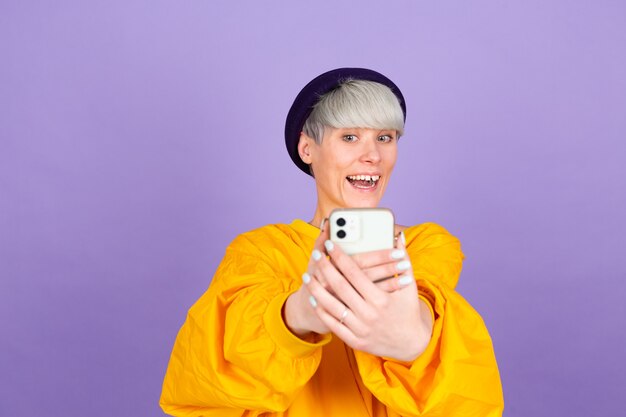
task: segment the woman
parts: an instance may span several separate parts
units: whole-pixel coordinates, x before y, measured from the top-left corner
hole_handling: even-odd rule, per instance
[[[324,220],[333,209],[341,207],[376,207],[383,195],[396,161],[398,139],[403,132],[406,109],[402,93],[392,81],[375,71],[358,68],[341,68],[319,75],[299,93],[288,115],[284,137],[293,163],[315,179],[318,198],[313,220],[266,226],[237,237],[228,248],[207,292],[194,304],[176,340],[164,383],[160,404],[166,413],[178,416],[429,416],[501,416],[503,403],[500,381],[491,341],[479,315],[454,291],[463,258],[458,240],[440,226],[428,223],[407,228],[396,226],[399,238],[394,249],[349,256],[331,242]]]

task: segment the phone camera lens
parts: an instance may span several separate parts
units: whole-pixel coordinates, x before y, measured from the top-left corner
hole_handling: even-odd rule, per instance
[[[346,234],[347,233],[343,230],[339,230],[337,233],[337,237],[341,239],[345,238]],[[344,219],[339,219],[342,220]]]
[[[345,225],[346,224],[346,220],[343,218],[338,218],[336,222],[337,225],[341,227]],[[344,234],[345,236],[345,233]]]

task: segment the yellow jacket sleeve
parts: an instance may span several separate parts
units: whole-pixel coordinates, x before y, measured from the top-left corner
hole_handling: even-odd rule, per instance
[[[288,408],[293,399],[316,371],[321,359],[321,346],[328,342],[330,338],[324,338],[318,343],[308,343],[294,336],[285,326],[281,311],[285,300],[297,287],[294,278],[284,276],[288,268],[281,267],[281,258],[269,259],[267,253],[272,251],[271,240],[253,242],[243,234],[229,246],[208,290],[190,309],[187,318],[176,339],[164,381],[160,404],[165,412],[177,416],[253,416],[269,411],[282,411]]]
[[[490,336],[480,316],[454,289],[460,273],[463,256],[458,240],[441,227],[434,224],[426,224],[406,230],[407,250],[412,261],[414,272],[422,298],[429,300],[434,311],[435,319],[431,340],[425,352],[411,364],[378,357],[363,352],[355,351],[355,357],[363,383],[386,408],[388,416],[501,416],[503,409],[503,396],[499,374]]]

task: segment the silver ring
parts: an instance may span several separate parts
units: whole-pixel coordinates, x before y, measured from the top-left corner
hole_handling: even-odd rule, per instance
[[[346,307],[342,313],[341,317],[339,321],[340,324],[344,324],[343,323],[346,318],[348,314],[349,309]]]

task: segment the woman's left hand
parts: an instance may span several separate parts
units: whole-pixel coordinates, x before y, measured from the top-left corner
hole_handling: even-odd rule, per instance
[[[417,288],[408,256],[398,260],[400,276],[387,279],[384,284],[372,282],[371,278],[358,266],[365,261],[367,254],[360,255],[359,264],[330,241],[326,241],[325,246],[330,259],[322,256],[316,263],[313,278],[306,286],[313,298],[314,309],[320,320],[337,336],[352,348],[378,356],[388,357],[404,361],[412,361],[424,351],[430,339],[432,330],[432,320],[429,309],[419,300]],[[402,239],[398,239],[398,249],[405,250]]]

